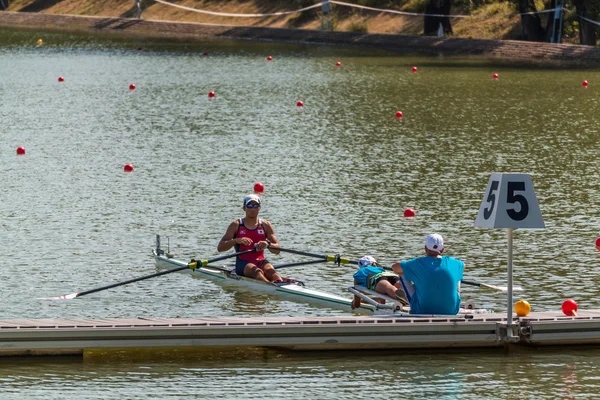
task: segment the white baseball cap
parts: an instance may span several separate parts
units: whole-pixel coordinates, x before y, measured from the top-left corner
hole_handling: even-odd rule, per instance
[[[249,194],[244,198],[243,203],[244,206],[248,206],[246,205],[251,202],[255,202],[260,205],[261,205],[261,199],[258,195],[254,194]]]
[[[442,253],[444,249],[443,240],[442,236],[438,234],[430,234],[426,236],[425,242],[425,246],[428,250],[439,253]]]
[[[357,262],[359,268],[362,268],[369,265],[375,265],[377,262],[373,257],[369,256],[364,256],[358,260],[358,264]]]

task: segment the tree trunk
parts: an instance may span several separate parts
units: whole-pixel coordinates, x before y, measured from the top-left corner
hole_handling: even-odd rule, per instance
[[[595,25],[580,18],[579,19],[579,23],[580,27],[579,32],[580,40],[580,44],[584,45],[588,45],[595,46],[597,41],[596,34],[596,27]],[[576,13],[587,18],[592,19],[588,15],[585,0],[575,0],[574,2],[576,9]]]
[[[539,14],[522,14],[525,13],[537,11],[533,0],[519,0],[519,11],[522,15],[521,18],[523,34],[522,35],[523,40],[540,42],[546,39],[545,31],[542,27],[541,20]]]
[[[431,36],[436,36],[441,22],[444,34],[452,34],[452,25],[449,17],[428,16],[424,16],[424,35]],[[426,3],[425,14],[430,14],[449,15],[452,4],[452,0],[430,0]]]

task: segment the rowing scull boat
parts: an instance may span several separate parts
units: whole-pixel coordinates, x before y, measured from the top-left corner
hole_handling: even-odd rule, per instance
[[[208,266],[200,266],[194,270],[185,268],[182,272],[210,279],[224,285],[229,285],[239,287],[244,287],[251,290],[268,294],[276,294],[286,299],[303,303],[307,303],[318,306],[324,307],[371,314],[375,311],[375,307],[369,304],[364,304],[358,309],[352,311],[352,299],[305,287],[301,282],[295,281],[278,283],[278,284],[267,283],[246,277],[237,275],[232,267],[219,268]],[[153,252],[155,262],[157,267],[171,269],[185,267],[189,262],[174,257],[160,248],[160,240],[157,234],[157,245]]]

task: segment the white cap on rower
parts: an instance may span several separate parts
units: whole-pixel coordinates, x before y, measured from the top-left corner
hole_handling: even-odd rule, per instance
[[[362,268],[369,265],[375,265],[377,262],[373,257],[369,256],[364,256],[358,260],[358,267],[361,268]]]
[[[254,194],[250,194],[246,196],[243,201],[244,206],[247,206],[247,204],[253,201],[260,205],[261,203],[261,199],[258,195]]]
[[[443,240],[442,236],[438,234],[430,234],[426,236],[425,243],[426,248],[430,250],[435,252],[442,253],[444,249]]]

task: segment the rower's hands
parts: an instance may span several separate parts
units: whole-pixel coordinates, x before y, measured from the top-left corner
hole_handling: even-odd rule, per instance
[[[246,246],[249,246],[253,244],[253,243],[252,239],[247,237],[242,237],[244,238],[238,238],[238,244]]]
[[[268,247],[269,245],[267,241],[261,241],[255,244],[255,248],[257,251],[261,251]]]

